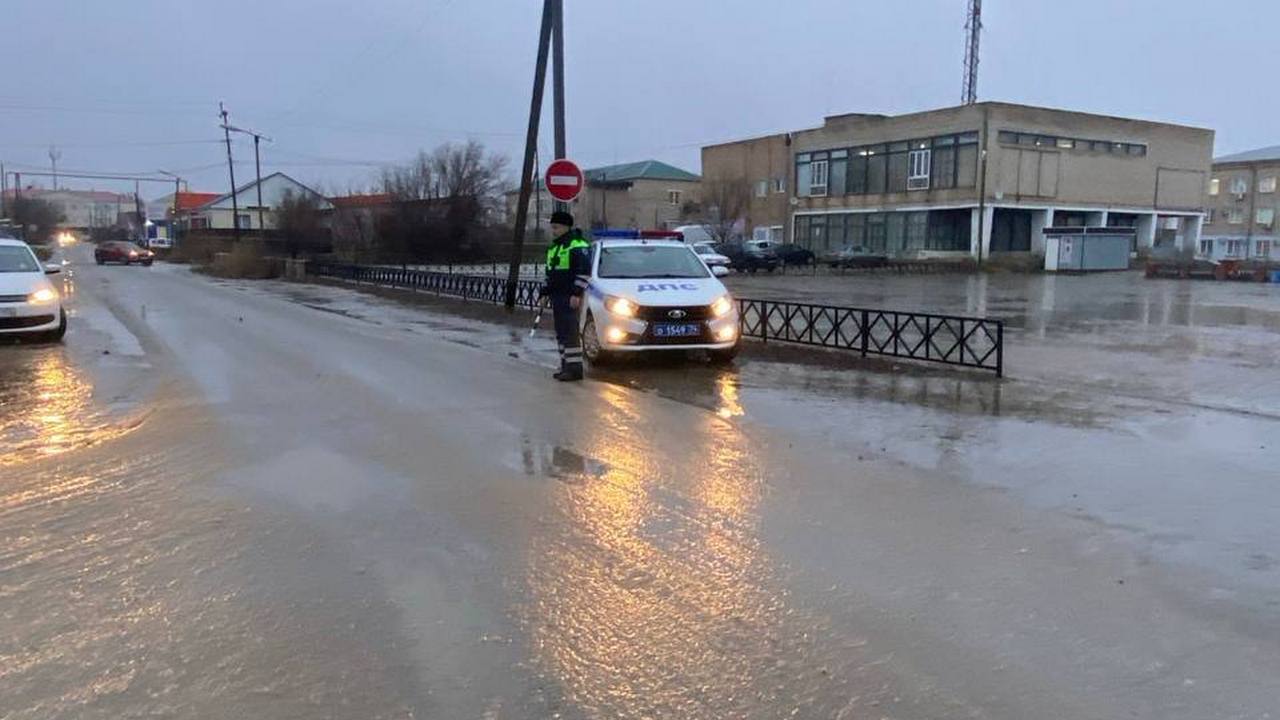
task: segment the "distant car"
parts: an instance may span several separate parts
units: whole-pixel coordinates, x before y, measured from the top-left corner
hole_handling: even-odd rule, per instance
[[[832,268],[855,268],[878,267],[887,264],[887,256],[872,251],[862,246],[845,246],[837,250],[824,254],[820,260]]]
[[[811,251],[799,245],[793,243],[776,246],[775,251],[781,262],[786,265],[811,265],[815,263],[815,254]]]
[[[740,240],[723,243],[715,247],[719,253],[729,257],[733,268],[739,272],[756,273],[759,269],[771,273],[782,263],[774,250],[774,245],[768,241],[756,240]]]
[[[730,258],[718,252],[713,244],[708,242],[694,244],[692,247],[699,256],[717,276],[727,275],[730,272],[731,262]]]
[[[154,253],[133,243],[114,241],[99,244],[94,253],[96,264],[102,265],[108,262],[117,262],[127,265],[136,263],[145,266],[151,266],[154,260]]]
[[[39,334],[54,340],[60,340],[66,332],[66,316],[59,293],[47,276],[61,272],[61,267],[56,265],[44,266],[25,242],[9,238],[0,238],[0,335],[17,334]]]

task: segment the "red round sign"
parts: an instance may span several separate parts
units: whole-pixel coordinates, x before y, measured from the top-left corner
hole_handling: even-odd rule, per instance
[[[578,197],[585,183],[582,171],[574,162],[566,159],[557,159],[548,166],[545,179],[547,189],[551,196],[557,200],[568,203]]]

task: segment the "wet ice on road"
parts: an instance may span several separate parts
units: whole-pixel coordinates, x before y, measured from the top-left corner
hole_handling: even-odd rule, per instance
[[[1148,322],[1149,331],[1056,319],[1020,322],[1013,381],[940,374],[870,373],[747,358],[731,371],[658,362],[622,367],[569,392],[544,379],[555,350],[515,329],[329,287],[217,282],[160,264],[151,269],[83,267],[66,347],[4,347],[0,463],[0,716],[18,718],[126,716],[604,718],[1260,717],[1280,691],[1275,568],[1266,562],[1276,501],[1265,485],[1277,451],[1246,446],[1273,431],[1273,315],[1262,299],[1249,299],[1248,325]],[[1125,366],[1150,354],[1142,370],[1111,387],[1068,362],[1076,387],[1056,390],[1046,358],[1057,345]],[[1037,307],[1044,289],[993,283],[978,302]],[[1227,366],[1236,374],[1215,400],[1183,389]],[[1188,359],[1139,347],[1169,334],[1193,339]],[[1179,288],[1168,301],[1168,318],[1180,314]],[[777,280],[742,283],[759,295]]]

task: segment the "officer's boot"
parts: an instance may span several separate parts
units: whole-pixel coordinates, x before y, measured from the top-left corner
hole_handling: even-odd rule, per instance
[[[562,353],[561,370],[552,376],[557,380],[566,382],[579,381],[584,377],[582,352],[580,345],[573,347],[564,347]]]

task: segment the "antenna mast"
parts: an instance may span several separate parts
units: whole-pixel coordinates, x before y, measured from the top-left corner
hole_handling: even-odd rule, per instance
[[[966,49],[964,61],[964,82],[962,92],[962,104],[969,105],[977,102],[977,90],[980,36],[982,28],[981,15],[981,0],[969,0],[968,18],[965,27],[967,36]]]

